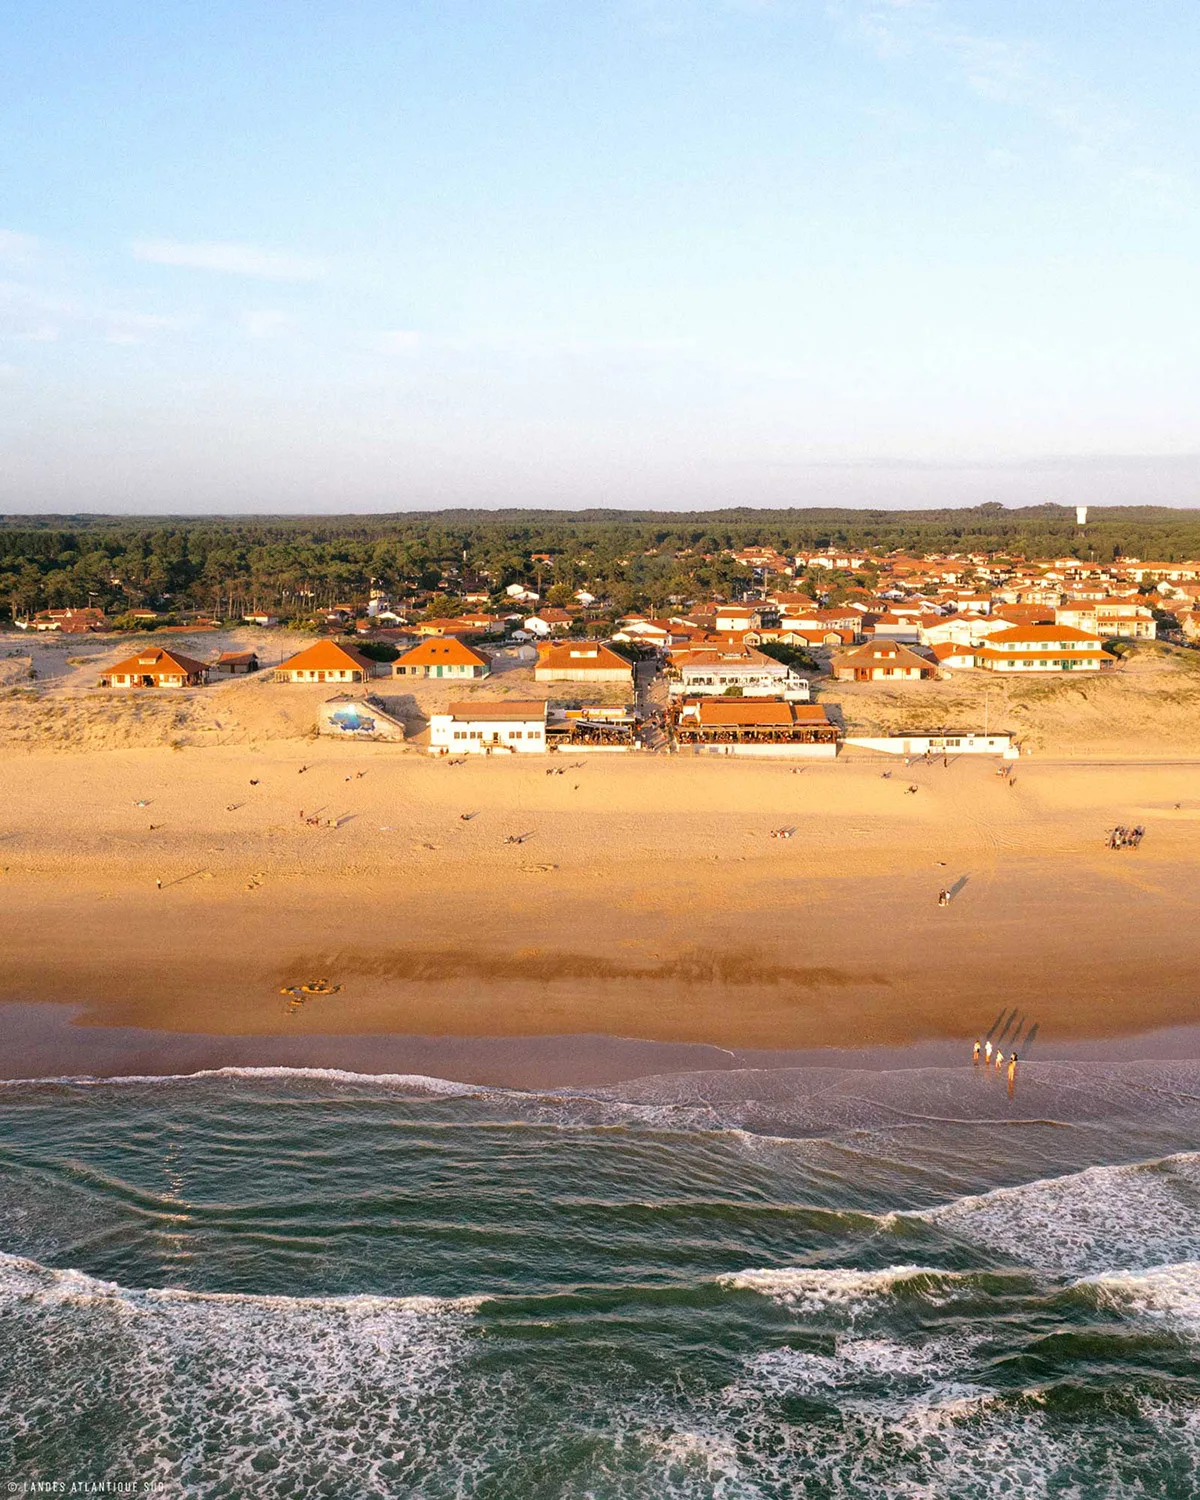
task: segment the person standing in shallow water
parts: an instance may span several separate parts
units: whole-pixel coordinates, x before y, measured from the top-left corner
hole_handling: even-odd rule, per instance
[[[993,1049],[991,1041],[987,1040],[984,1044],[985,1066],[991,1063]]]
[[[1002,1049],[997,1047],[995,1051],[995,1066],[997,1071],[1001,1070],[1004,1064],[1004,1057]]]
[[[982,1046],[980,1041],[976,1039],[973,1046],[972,1060],[974,1065],[978,1065],[980,1061]]]
[[[1007,1071],[1007,1080],[1009,1097],[1013,1096],[1015,1084],[1015,1075],[1018,1061],[1018,1057],[1014,1050],[1010,1056]]]

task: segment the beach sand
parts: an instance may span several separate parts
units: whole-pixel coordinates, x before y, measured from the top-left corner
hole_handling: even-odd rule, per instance
[[[990,759],[916,765],[847,756],[832,764],[722,761],[681,757],[573,756],[451,764],[390,747],[293,740],[208,748],[5,753],[0,759],[0,1000],[73,1004],[82,1024],[247,1037],[369,1035],[505,1037],[595,1034],[765,1050],[889,1046],[974,1036],[1005,1006],[1018,1008],[1041,1042],[1114,1036],[1199,1020],[1195,902],[1200,845],[1200,764],[1020,762],[1011,790]],[[279,988],[319,976],[342,987],[291,1012]],[[1104,833],[1117,822],[1147,827],[1140,850],[1107,851]],[[307,826],[300,809],[338,825]],[[940,887],[955,891],[949,908],[936,905]]]

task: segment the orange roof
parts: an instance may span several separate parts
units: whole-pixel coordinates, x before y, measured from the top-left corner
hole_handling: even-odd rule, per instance
[[[151,647],[146,649],[105,670],[103,675],[139,675],[148,676],[184,674],[193,675],[208,670],[208,665],[182,654]]]
[[[1018,625],[1006,630],[992,634],[989,639],[990,646],[1025,642],[1097,642],[1097,637],[1093,634],[1068,626],[1050,623]]]
[[[278,671],[344,671],[349,669],[361,671],[369,675],[373,673],[374,665],[354,648],[326,639],[317,642],[281,664]]]
[[[890,640],[876,640],[833,656],[833,664],[835,668],[845,665],[872,665],[884,663],[909,668],[920,667],[929,671],[934,665],[930,660],[898,642]]]
[[[477,652],[460,640],[452,637],[436,637],[422,642],[399,658],[396,665],[417,666],[443,665],[462,666],[488,666],[488,658]]]
[[[819,705],[799,705],[773,700],[736,700],[704,699],[699,702],[699,722],[702,726],[713,727],[731,726],[790,727],[800,724],[822,725],[829,723],[825,709]]]
[[[632,666],[629,661],[602,643],[586,641],[541,644],[538,649],[539,660],[537,664],[539,668],[588,672],[620,670],[632,674]]]

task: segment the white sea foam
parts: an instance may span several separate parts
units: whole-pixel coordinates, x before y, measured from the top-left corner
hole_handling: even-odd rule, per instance
[[[1151,1267],[1138,1271],[1114,1271],[1084,1279],[1076,1284],[1079,1288],[1091,1291],[1099,1304],[1124,1314],[1130,1314],[1169,1325],[1194,1334],[1200,1334],[1200,1260]]]
[[[35,1085],[67,1085],[98,1088],[158,1085],[209,1079],[239,1078],[249,1080],[297,1080],[408,1089],[424,1093],[463,1097],[492,1092],[479,1086],[427,1075],[415,1074],[363,1073],[343,1069],[277,1066],[229,1066],[215,1069],[202,1069],[187,1073],[113,1076],[78,1075],[0,1080],[0,1087],[27,1087]]]
[[[1155,1162],[1112,1167],[1093,1167],[1077,1173],[966,1197],[914,1216],[950,1234],[1036,1268],[1076,1274],[1142,1267],[1188,1259],[1200,1245],[1200,1154],[1184,1153]]]
[[[833,1269],[799,1267],[751,1269],[718,1277],[719,1284],[738,1289],[754,1291],[799,1312],[816,1315],[834,1308],[852,1315],[866,1310],[870,1304],[894,1295],[897,1286],[923,1278],[933,1278],[935,1282],[944,1282],[951,1273],[914,1265],[899,1265],[877,1270]],[[932,1291],[932,1283],[922,1289]]]
[[[205,1468],[218,1459],[226,1493],[307,1496],[332,1483],[341,1493],[384,1493],[384,1474],[401,1475],[419,1460],[470,1347],[470,1318],[481,1300],[375,1296],[291,1297],[126,1288],[76,1271],[52,1269],[17,1257],[0,1255],[0,1306],[7,1332],[0,1364],[0,1470],[16,1472],[13,1443],[43,1471],[63,1421],[92,1430],[95,1472],[119,1477],[124,1469],[165,1482],[169,1493],[202,1493]]]

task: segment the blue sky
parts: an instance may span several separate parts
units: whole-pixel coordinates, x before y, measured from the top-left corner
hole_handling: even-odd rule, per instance
[[[1200,111],[1200,9],[1193,0],[244,0],[15,0],[0,16],[0,510],[307,511],[509,505],[694,507],[791,504],[1200,503]]]

